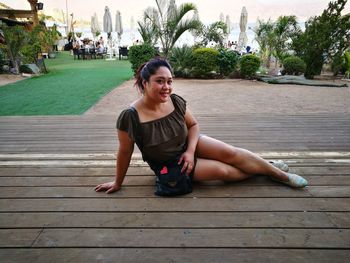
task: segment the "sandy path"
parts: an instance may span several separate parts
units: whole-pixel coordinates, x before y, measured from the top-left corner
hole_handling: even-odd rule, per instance
[[[0,87],[7,84],[17,82],[17,81],[25,79],[27,77],[20,76],[22,75],[5,74],[0,74]]]
[[[193,80],[175,79],[174,84],[174,92],[182,96],[187,100],[192,111],[197,114],[252,114],[257,113],[270,114],[281,114],[292,115],[296,114],[331,113],[350,113],[350,88],[342,88],[292,85],[273,85],[257,81],[239,80],[235,79],[219,80]],[[116,115],[138,97],[137,91],[133,86],[133,81],[128,81],[112,91],[89,110],[86,114],[91,114]]]

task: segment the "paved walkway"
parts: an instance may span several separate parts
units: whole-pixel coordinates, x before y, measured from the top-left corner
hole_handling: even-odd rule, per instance
[[[94,185],[113,179],[115,171],[114,153],[118,146],[115,136],[115,120],[118,112],[136,98],[137,94],[128,82],[113,91],[91,110],[82,116],[12,117],[0,117],[0,256],[3,262],[47,262],[48,258],[54,262],[282,262],[346,262],[350,255],[350,118],[349,89],[275,85],[237,80],[199,81],[176,80],[176,92],[185,97],[199,121],[202,132],[232,144],[256,151],[263,157],[270,159],[281,158],[286,160],[292,171],[306,177],[311,184],[307,189],[295,190],[259,176],[243,182],[231,184],[216,182],[197,184],[193,193],[178,198],[159,198],[154,196],[154,177],[148,167],[135,154],[122,191],[111,195],[93,192]]]

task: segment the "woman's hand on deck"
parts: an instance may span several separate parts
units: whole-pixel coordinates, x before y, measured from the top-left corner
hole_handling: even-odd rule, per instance
[[[113,182],[109,182],[101,184],[96,186],[95,189],[96,192],[105,191],[107,194],[115,192],[121,189],[121,186],[118,186],[114,180]]]
[[[183,168],[182,166],[181,172],[185,172],[184,171],[189,175],[192,171],[194,168],[194,154],[186,151],[181,156],[178,163],[179,164],[183,163]]]

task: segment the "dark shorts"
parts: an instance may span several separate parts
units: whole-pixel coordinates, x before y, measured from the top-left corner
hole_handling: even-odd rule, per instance
[[[163,163],[161,163],[149,161],[147,161],[148,164],[153,171],[154,171],[154,168],[151,167],[162,166],[164,164],[168,163],[166,162],[162,164]],[[195,154],[194,159],[194,166],[191,172],[188,176],[190,177],[191,181],[193,181],[194,174],[197,162],[197,158]],[[173,162],[177,162],[178,159],[174,159]]]

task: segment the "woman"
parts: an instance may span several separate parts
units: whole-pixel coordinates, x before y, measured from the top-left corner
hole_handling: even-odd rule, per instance
[[[142,153],[150,164],[164,162],[179,156],[178,163],[182,165],[182,171],[186,172],[193,181],[219,180],[228,181],[238,181],[246,179],[256,174],[266,175],[275,180],[294,187],[304,187],[308,184],[305,179],[295,174],[287,173],[289,167],[281,161],[270,163],[256,155],[244,149],[238,148],[204,135],[199,135],[199,126],[195,118],[186,107],[186,101],[178,95],[172,94],[172,85],[173,81],[170,64],[165,60],[160,58],[155,58],[144,64],[137,71],[135,84],[139,89],[143,96],[134,102],[129,109],[124,110],[120,115],[117,122],[119,145],[117,162],[116,177],[114,181],[101,184],[95,187],[95,192],[104,191],[108,193],[118,191],[121,187],[131,159],[137,134],[133,114],[137,112],[143,142]]]

